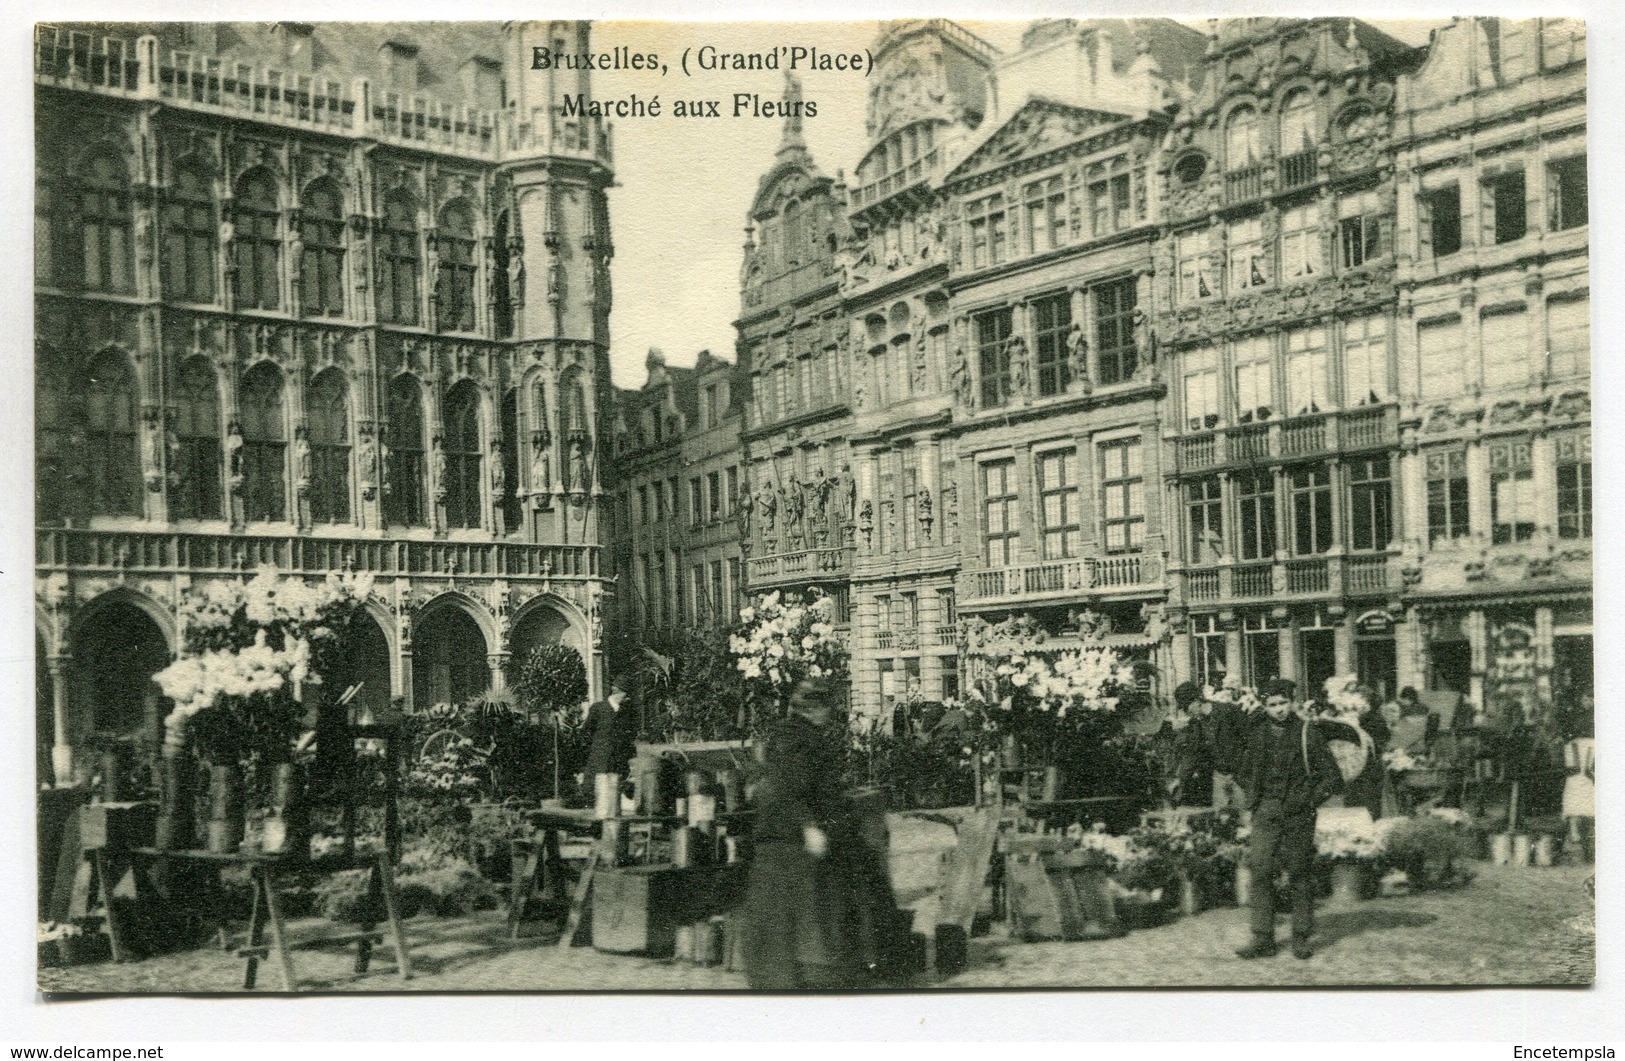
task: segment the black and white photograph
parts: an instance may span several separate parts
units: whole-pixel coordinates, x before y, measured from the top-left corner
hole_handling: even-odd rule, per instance
[[[1597,978],[1591,331],[1586,20],[1578,17],[1093,17],[992,18],[683,22],[520,19],[480,22],[42,21],[32,26],[33,362],[33,450],[37,975],[40,997],[518,992],[963,992],[990,989],[1590,986]]]

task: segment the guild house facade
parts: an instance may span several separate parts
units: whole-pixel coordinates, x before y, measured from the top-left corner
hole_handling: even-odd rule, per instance
[[[960,693],[963,618],[1033,614],[1062,645],[1098,639],[1156,663],[1165,683],[1291,676],[1306,690],[1350,670],[1390,696],[1402,685],[1460,692],[1482,705],[1495,691],[1577,697],[1591,690],[1591,504],[1584,25],[1573,19],[1455,19],[1416,49],[1354,19],[1216,21],[1204,32],[1164,20],[1046,20],[1033,24],[1010,55],[943,19],[887,23],[874,44],[865,152],[850,179],[822,175],[792,123],[749,211],[738,336],[742,463],[755,500],[744,543],[748,590],[819,585],[838,595],[852,642],[855,706],[882,714],[903,699]]]
[[[562,640],[584,653],[596,691],[603,613],[611,592],[602,557],[611,529],[605,515],[611,238],[604,194],[613,177],[611,143],[600,121],[562,114],[561,97],[591,91],[589,71],[527,69],[534,48],[587,51],[586,23],[315,25],[283,22],[40,26],[36,30],[37,657],[42,778],[72,779],[97,741],[154,732],[160,708],[150,676],[176,652],[181,601],[210,580],[241,579],[265,564],[304,577],[349,570],[375,576],[351,666],[365,703],[452,701],[504,687],[511,663],[533,645]]]

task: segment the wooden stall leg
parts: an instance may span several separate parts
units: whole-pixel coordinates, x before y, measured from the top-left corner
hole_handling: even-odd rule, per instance
[[[398,906],[389,857],[381,854],[375,866],[374,873],[382,892],[397,964],[397,971],[402,980],[410,980],[412,973],[411,966]]]
[[[260,880],[264,892],[273,948],[277,956],[282,976],[284,989],[290,992],[296,989],[296,981],[285,934],[284,925],[271,867],[259,866],[252,871]]]
[[[244,990],[253,990],[256,986],[259,959],[257,949],[262,946],[264,933],[264,908],[262,896],[262,886],[258,871],[251,873],[252,903],[247,940],[248,951],[245,968],[244,983]]]

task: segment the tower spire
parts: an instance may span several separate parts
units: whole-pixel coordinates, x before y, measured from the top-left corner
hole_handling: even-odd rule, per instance
[[[807,149],[802,132],[801,104],[803,97],[801,82],[787,70],[785,76],[786,82],[784,94],[785,114],[785,123],[780,145],[777,153],[781,156],[789,152],[805,152]]]

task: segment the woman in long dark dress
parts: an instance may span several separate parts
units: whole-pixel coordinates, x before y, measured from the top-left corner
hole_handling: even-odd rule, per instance
[[[892,957],[896,915],[885,865],[862,841],[855,816],[841,790],[839,746],[827,730],[834,692],[823,682],[809,679],[795,690],[787,717],[773,726],[766,738],[764,771],[758,787],[753,853],[745,912],[744,959],[750,987],[763,990],[834,989],[864,986]]]

